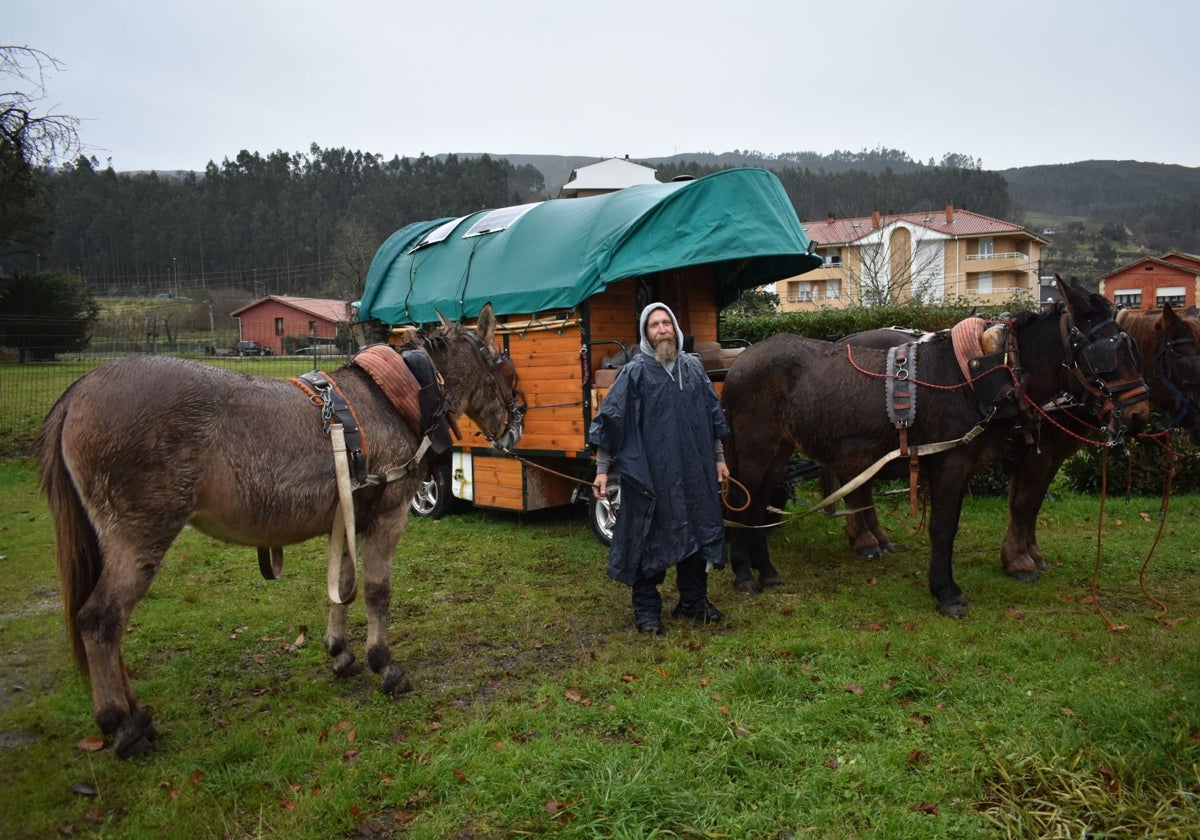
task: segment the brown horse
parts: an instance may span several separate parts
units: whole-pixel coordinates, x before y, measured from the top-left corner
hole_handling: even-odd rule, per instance
[[[326,407],[339,402],[331,397],[338,390],[363,436],[365,480],[354,490],[352,506],[364,568],[368,662],[386,692],[396,695],[412,688],[390,653],[387,635],[392,556],[405,527],[409,504],[428,466],[422,440],[385,393],[398,390],[396,376],[381,379],[353,362],[326,376],[334,387],[317,400],[295,383],[250,376],[192,362],[164,357],[131,357],[100,366],[79,379],[61,397],[46,418],[39,443],[39,474],[56,526],[58,566],[68,630],[78,665],[91,679],[94,718],[121,758],[147,750],[157,736],[150,715],[138,702],[127,675],[121,648],[123,632],[178,533],[188,524],[218,539],[260,548],[279,554],[284,546],[333,532],[339,499]],[[408,348],[424,354],[445,383],[444,406],[450,424],[463,411],[500,447],[511,446],[521,434],[515,368],[493,346],[496,323],[489,304],[480,314],[475,331],[446,322]],[[354,657],[347,648],[346,609],[355,592],[354,569],[343,555],[339,582],[347,603],[333,603],[324,642],[337,675],[348,674]]]
[[[1022,581],[1033,581],[1046,565],[1036,537],[1037,515],[1055,474],[1065,460],[1081,448],[1084,440],[1094,436],[1096,423],[1074,407],[1053,405],[1044,417],[1036,414],[1029,444],[1024,434],[1009,439],[1010,453],[1003,461],[1010,475],[1009,520],[1001,548],[1001,564],[1006,573]],[[1167,304],[1162,311],[1149,313],[1121,310],[1116,313],[1116,321],[1139,347],[1142,375],[1149,387],[1151,405],[1160,411],[1170,427],[1186,430],[1194,443],[1200,444],[1200,324],[1193,307],[1182,318]],[[898,549],[876,519],[873,508],[847,515],[846,535],[854,551],[872,558]],[[914,341],[929,341],[937,334],[887,327],[840,338],[839,343],[863,347],[886,348]],[[836,482],[826,470],[822,476],[822,489],[827,495],[836,489]]]
[[[910,454],[915,450],[921,479],[931,501],[929,586],[940,614],[965,617],[966,599],[953,577],[952,552],[967,481],[974,472],[999,458],[1014,426],[1026,421],[1032,410],[1065,393],[1107,417],[1112,434],[1139,430],[1149,415],[1136,347],[1114,322],[1112,304],[1078,285],[1059,282],[1065,302],[1045,312],[1020,315],[1005,332],[1003,348],[992,371],[981,370],[969,389],[948,335],[939,335],[916,350],[912,398],[917,411],[905,430]],[[736,586],[743,591],[755,591],[751,568],[759,572],[760,584],[778,583],[778,573],[770,562],[763,526],[769,494],[794,449],[834,472],[842,484],[868,472],[898,449],[899,432],[884,395],[886,381],[910,381],[888,370],[888,351],[847,347],[785,334],[766,339],[743,352],[728,371],[723,397],[731,429],[726,451],[732,473],[749,491],[752,502],[739,523],[750,527],[731,529],[731,554]],[[869,480],[846,496],[852,510],[871,506]],[[879,476],[907,476],[910,458],[887,460]],[[976,395],[998,376],[1002,385],[989,405],[981,405]]]
[[[1160,313],[1145,313],[1123,310],[1117,312],[1116,323],[1138,343],[1142,360],[1142,373],[1149,387],[1151,404],[1161,412],[1170,426],[1186,430],[1193,443],[1200,444],[1200,321],[1193,317],[1179,317],[1167,304]],[[1010,484],[1008,525],[1001,547],[1001,564],[1006,573],[1020,580],[1033,581],[1047,567],[1036,537],[1037,515],[1054,476],[1065,460],[1080,449],[1092,429],[1072,411],[1051,413],[1058,425],[1049,422],[1041,424],[1035,445],[1017,445]]]

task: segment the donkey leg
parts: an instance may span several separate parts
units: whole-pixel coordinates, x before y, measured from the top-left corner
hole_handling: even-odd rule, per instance
[[[94,717],[102,732],[112,737],[113,746],[119,757],[126,758],[148,750],[157,736],[150,714],[140,706],[129,680],[121,649],[122,638],[130,616],[147,590],[161,562],[161,554],[146,562],[137,562],[135,551],[107,545],[105,567],[94,590],[78,613],[76,621],[85,647],[91,681]]]
[[[361,671],[361,666],[355,667],[355,657],[350,649],[347,636],[348,603],[346,604],[331,604],[324,641],[325,649],[330,656],[332,669],[337,677],[346,677]]]
[[[388,621],[391,597],[392,560],[399,537],[405,527],[408,505],[402,505],[399,509],[377,519],[373,525],[373,533],[367,544],[364,571],[365,585],[364,592],[368,620],[367,661],[372,670],[381,676],[381,690],[395,698],[412,691],[412,684],[401,667],[393,659],[388,641]]]

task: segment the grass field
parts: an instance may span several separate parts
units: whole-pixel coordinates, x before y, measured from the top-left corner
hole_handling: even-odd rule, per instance
[[[523,515],[477,513],[412,523],[397,555],[390,638],[415,687],[406,699],[388,700],[369,671],[343,680],[332,677],[323,648],[324,545],[318,540],[289,549],[283,580],[262,581],[251,549],[220,544],[190,530],[180,536],[125,634],[126,658],[139,699],[151,707],[161,736],[155,753],[123,763],[98,746],[87,687],[69,666],[54,572],[51,525],[27,459],[0,462],[0,836],[122,837],[691,838],[1196,837],[1200,832],[1200,594],[1197,590],[1198,497],[1175,497],[1145,576],[1146,589],[1169,608],[1165,618],[1139,587],[1138,574],[1159,530],[1158,499],[1108,498],[1101,529],[1098,499],[1058,492],[1043,508],[1039,534],[1051,567],[1039,583],[1021,584],[1000,574],[997,556],[1005,515],[1002,499],[968,499],[957,543],[957,574],[972,606],[965,622],[938,618],[926,586],[927,539],[905,531],[906,502],[884,498],[880,517],[911,550],[874,562],[851,556],[837,521],[820,516],[790,522],[770,538],[785,586],[754,597],[734,593],[727,570],[714,573],[710,591],[727,620],[710,628],[669,621],[665,638],[644,638],[631,630],[627,590],[604,577],[605,554],[579,510]],[[356,606],[350,631],[361,660],[366,621]]]

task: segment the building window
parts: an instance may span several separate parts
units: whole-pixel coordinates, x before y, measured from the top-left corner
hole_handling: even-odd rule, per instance
[[[1161,308],[1168,303],[1173,307],[1183,307],[1186,303],[1186,289],[1182,287],[1161,287],[1156,292],[1156,307]]]
[[[841,264],[841,257],[840,252],[834,251],[826,251],[823,256],[823,267],[839,267]]]
[[[812,298],[811,281],[799,281],[789,284],[789,290],[788,303],[810,302]]]
[[[276,337],[284,335],[284,317],[276,317],[274,320],[274,329]]]
[[[1134,290],[1122,290],[1114,292],[1114,304],[1118,307],[1134,309],[1140,309],[1142,305],[1142,289]]]
[[[826,282],[825,287],[825,298],[828,300],[837,300],[840,296],[840,281],[836,280],[831,280]]]
[[[991,272],[985,272],[978,275],[977,286],[977,292],[980,294],[991,294],[993,291],[993,277]]]
[[[978,251],[980,258],[991,258],[994,254],[994,240],[990,237],[986,237],[979,240],[979,251]]]

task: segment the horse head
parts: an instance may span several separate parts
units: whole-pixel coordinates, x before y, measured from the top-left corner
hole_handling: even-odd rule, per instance
[[[1064,301],[1064,309],[1059,324],[1064,356],[1064,366],[1070,371],[1072,382],[1068,391],[1097,417],[1107,422],[1110,439],[1118,440],[1143,428],[1149,416],[1149,392],[1142,375],[1141,356],[1137,343],[1118,326],[1112,304],[1101,295],[1090,292],[1077,280],[1066,282],[1056,275],[1056,280]]]
[[[1182,317],[1165,303],[1161,315],[1153,322],[1154,369],[1146,371],[1150,375],[1151,398],[1163,410],[1169,425],[1187,430],[1193,443],[1200,445],[1200,318],[1191,306]],[[1118,317],[1123,326],[1128,317]],[[1128,316],[1123,310],[1119,316]]]
[[[438,314],[441,324],[436,334],[445,339],[445,351],[438,360],[438,366],[448,380],[453,379],[455,383],[453,396],[459,401],[458,408],[473,419],[493,446],[499,449],[508,449],[519,441],[523,432],[524,396],[517,386],[518,377],[515,365],[507,352],[499,352],[494,345],[496,321],[490,302],[482,308],[474,329],[466,329]]]

